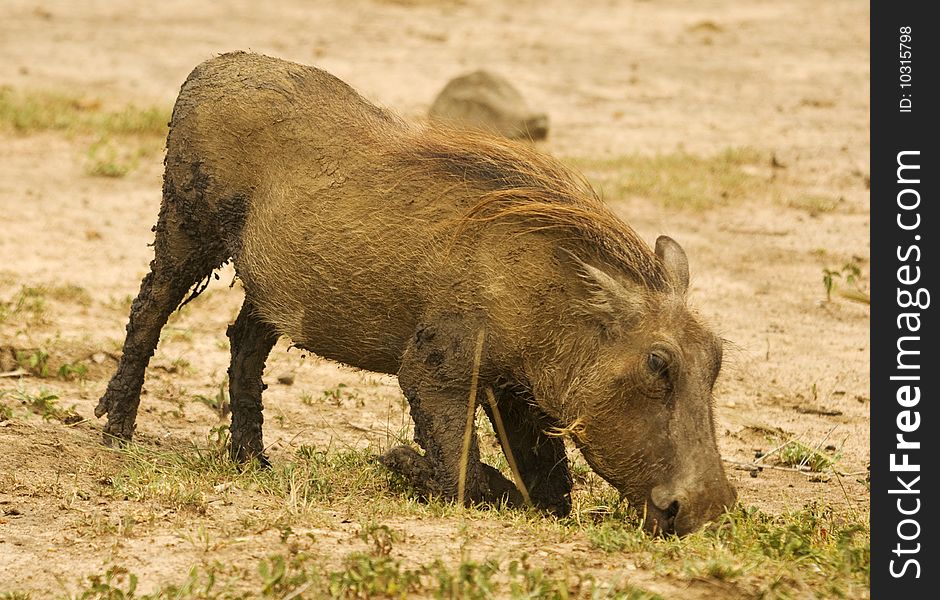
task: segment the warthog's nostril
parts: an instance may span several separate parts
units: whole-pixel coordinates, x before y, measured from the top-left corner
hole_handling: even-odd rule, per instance
[[[678,514],[680,509],[680,504],[678,500],[674,500],[674,501],[670,503],[666,511],[665,510],[666,517],[669,521],[673,521]]]

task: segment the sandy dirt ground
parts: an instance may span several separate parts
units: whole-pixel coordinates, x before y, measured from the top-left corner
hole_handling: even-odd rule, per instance
[[[716,391],[720,448],[729,461],[748,462],[775,437],[834,447],[842,473],[864,473],[869,457],[869,306],[839,298],[826,303],[822,269],[857,263],[864,286],[868,273],[868,6],[859,2],[682,0],[579,3],[410,0],[333,3],[293,0],[259,4],[251,1],[75,2],[0,0],[0,86],[96,98],[104,107],[170,105],[191,67],[221,51],[248,49],[323,67],[377,102],[417,119],[449,77],[483,66],[511,77],[531,103],[551,115],[551,133],[542,149],[562,157],[598,159],[682,151],[705,156],[731,148],[751,148],[767,159],[752,174],[777,181],[792,197],[824,199],[813,203],[746,198],[701,210],[667,207],[648,196],[608,197],[613,208],[650,242],[663,232],[682,242],[691,260],[693,304],[727,341],[726,366]],[[9,302],[23,286],[78,287],[88,292],[76,298],[48,298],[44,324],[0,323],[0,351],[54,346],[53,364],[84,360],[89,372],[83,381],[0,377],[0,391],[51,389],[86,420],[70,426],[34,418],[0,422],[0,580],[38,593],[58,593],[117,557],[142,576],[141,589],[152,589],[186,571],[198,552],[157,525],[117,545],[81,533],[89,518],[133,511],[133,501],[105,501],[95,496],[96,481],[120,462],[99,445],[101,424],[91,414],[120,352],[128,304],[153,255],[148,245],[160,200],[162,156],[153,152],[123,178],[103,178],[86,175],[80,140],[48,132],[24,135],[0,134],[0,299]],[[282,341],[267,364],[266,438],[273,460],[303,444],[353,446],[382,445],[408,422],[396,381],[303,356]],[[193,395],[214,396],[226,373],[228,353],[225,329],[240,305],[241,293],[226,269],[207,293],[172,319],[148,371],[138,429],[140,439],[159,445],[204,440],[209,429],[225,422]],[[821,499],[835,506],[867,511],[868,492],[857,476],[815,481],[805,474],[767,469],[755,477],[729,463],[729,473],[743,502],[773,513]],[[354,525],[341,524],[341,507],[321,519],[322,538],[342,542]],[[403,519],[397,525],[423,539],[450,532],[456,526]],[[637,569],[632,571],[637,583],[673,597],[696,597]],[[261,556],[276,532],[228,549],[246,558]],[[545,548],[546,553],[584,552],[587,563],[600,560],[575,542]],[[442,541],[405,549],[415,556],[441,552]],[[342,388],[337,402],[303,402]],[[292,375],[292,385],[274,383],[280,375]],[[481,539],[495,526],[480,523]]]

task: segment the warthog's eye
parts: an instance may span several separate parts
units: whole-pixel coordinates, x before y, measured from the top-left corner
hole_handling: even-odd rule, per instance
[[[659,376],[662,376],[666,374],[668,367],[668,360],[663,354],[656,352],[651,352],[647,358],[647,366],[653,373]]]

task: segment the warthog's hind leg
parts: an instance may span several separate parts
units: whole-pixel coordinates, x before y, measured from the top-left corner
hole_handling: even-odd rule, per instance
[[[145,370],[158,343],[161,330],[171,313],[179,306],[188,290],[211,274],[212,270],[226,259],[220,243],[214,244],[208,239],[195,239],[182,230],[175,201],[165,199],[155,229],[155,257],[151,263],[151,270],[142,281],[139,292],[131,307],[123,353],[116,371],[95,410],[97,418],[108,413],[108,420],[104,430],[106,443],[110,444],[116,439],[129,440],[133,435]]]
[[[254,314],[252,305],[246,299],[235,322],[227,330],[231,348],[231,363],[229,369],[229,390],[232,415],[231,434],[231,451],[233,459],[241,461],[257,458],[263,465],[268,464],[263,452],[262,426],[263,422],[262,392],[265,388],[262,377],[266,359],[279,336],[273,326],[261,320]]]

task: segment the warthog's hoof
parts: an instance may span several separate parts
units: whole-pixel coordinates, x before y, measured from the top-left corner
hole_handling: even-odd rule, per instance
[[[434,478],[434,473],[427,459],[412,448],[407,446],[399,446],[389,450],[377,459],[381,464],[410,482],[414,487],[423,492],[430,491],[433,486]]]
[[[110,412],[108,419],[103,431],[103,436],[105,445],[111,447],[119,447],[130,441],[136,428],[133,418],[123,418],[115,412]]]
[[[107,425],[102,433],[102,442],[104,446],[111,448],[120,448],[126,446],[131,440],[131,436],[126,436],[119,432],[112,432]]]
[[[270,468],[271,464],[266,455],[262,452],[253,451],[245,446],[232,443],[229,449],[229,453],[232,460],[237,463],[244,465],[248,465],[252,460],[256,460],[261,468],[266,469]]]
[[[407,480],[423,495],[454,497],[453,491],[442,490],[430,461],[409,446],[399,446],[389,450],[378,459],[380,463]],[[494,467],[480,463],[483,479],[481,487],[486,488],[468,494],[475,501],[497,504],[505,501],[511,506],[524,506],[523,497],[516,487]]]
[[[113,402],[110,397],[109,394],[105,394],[99,401],[94,410],[94,414],[97,419],[101,417],[109,412],[113,404]]]

